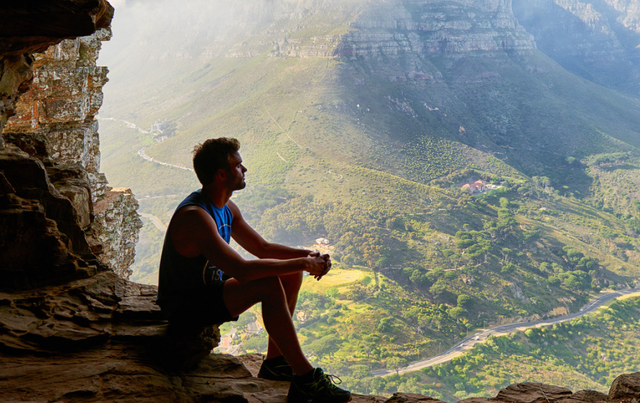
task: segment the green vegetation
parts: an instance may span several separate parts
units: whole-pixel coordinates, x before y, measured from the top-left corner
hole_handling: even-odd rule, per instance
[[[636,352],[640,345],[637,334],[640,329],[640,297],[615,302],[593,314],[571,321],[549,327],[535,328],[501,337],[490,336],[487,341],[479,344],[461,356],[454,358],[448,363],[434,366],[412,373],[400,375],[391,375],[383,378],[367,376],[365,370],[351,369],[350,376],[343,377],[343,381],[351,388],[360,392],[387,396],[397,391],[422,394],[452,402],[474,396],[493,397],[501,389],[512,383],[532,382],[566,386],[574,390],[591,389],[606,393],[614,379],[621,374],[637,372],[640,368],[640,358]],[[392,360],[392,367],[396,365]]]
[[[504,376],[526,364],[564,373],[570,362],[543,355],[491,364],[489,351],[476,363],[457,361],[436,376],[430,373],[386,379],[369,377],[371,369],[396,369],[407,362],[440,353],[473,330],[518,319],[537,319],[574,311],[601,290],[632,286],[640,272],[640,180],[635,170],[640,169],[640,102],[572,76],[538,51],[517,55],[498,52],[490,57],[419,56],[406,51],[397,57],[353,58],[278,56],[274,45],[286,31],[292,47],[329,42],[328,35],[347,32],[353,15],[369,4],[353,0],[331,16],[318,10],[300,14],[300,20],[278,19],[251,31],[216,38],[217,57],[157,60],[157,68],[141,74],[135,39],[114,65],[102,115],[117,119],[101,121],[104,169],[113,185],[131,187],[140,200],[140,210],[167,222],[180,199],[198,187],[194,173],[148,162],[136,154],[142,147],[155,160],[188,167],[192,146],[214,135],[240,138],[249,187],[233,197],[249,221],[269,240],[309,247],[320,237],[327,238],[337,268],[319,283],[305,279],[296,321],[303,347],[315,362],[347,377],[348,385],[361,392],[388,394],[397,388],[451,399],[498,387],[513,379]],[[146,219],[137,253],[134,279],[153,283],[163,234]],[[261,319],[258,310],[236,327],[244,350],[264,352],[267,335],[249,335],[248,324]],[[170,129],[160,143],[158,135],[129,128],[123,121],[134,122],[143,129],[166,118]],[[493,188],[472,195],[460,187],[482,180]],[[492,341],[506,345],[534,340],[521,335]],[[182,51],[183,42],[167,39],[162,52]],[[613,374],[601,371],[579,384],[591,385]],[[412,78],[407,72],[422,72],[431,79]],[[485,375],[461,378],[486,367]],[[586,379],[587,369],[571,379]]]

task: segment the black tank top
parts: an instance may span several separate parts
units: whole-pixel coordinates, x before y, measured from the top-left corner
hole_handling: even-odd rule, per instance
[[[204,288],[213,281],[225,281],[228,277],[222,271],[209,262],[205,256],[201,255],[191,258],[186,257],[177,252],[167,231],[164,241],[159,270],[159,282],[157,302],[160,306],[170,305],[175,298],[195,290]],[[176,212],[186,206],[199,206],[208,212],[216,222],[219,233],[226,242],[230,242],[233,215],[226,204],[222,209],[216,206],[200,191],[194,191],[178,205]]]

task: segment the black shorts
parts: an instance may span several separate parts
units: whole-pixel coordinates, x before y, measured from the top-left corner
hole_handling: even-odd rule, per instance
[[[207,326],[232,321],[237,321],[238,317],[232,317],[223,300],[223,289],[225,281],[213,281],[206,286],[193,289],[188,292],[182,293],[173,297],[171,303],[163,304],[162,310],[172,324],[181,324],[197,326]]]

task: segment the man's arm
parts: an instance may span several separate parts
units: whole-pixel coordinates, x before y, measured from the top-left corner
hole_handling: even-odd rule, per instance
[[[268,242],[245,221],[238,207],[230,200],[227,203],[233,215],[232,230],[232,236],[235,241],[246,250],[258,258],[287,259],[311,256],[317,256],[318,254],[310,250],[306,249],[293,248],[282,244]]]
[[[318,256],[312,256],[298,257],[284,260],[280,259],[268,259],[247,260],[243,258],[225,242],[219,234],[214,220],[204,209],[194,206],[188,206],[181,209],[174,217],[169,229],[169,233],[176,248],[183,255],[195,255],[202,254],[213,264],[240,282],[251,281],[259,278],[283,275],[306,271],[315,276],[320,276],[326,273],[326,269],[329,264],[326,260]]]

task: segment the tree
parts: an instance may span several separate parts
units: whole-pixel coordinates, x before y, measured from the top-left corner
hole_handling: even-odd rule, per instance
[[[362,284],[366,286],[368,286],[371,282],[372,280],[370,276],[364,276],[362,280]]]
[[[489,253],[490,245],[489,241],[483,239],[482,242],[475,244],[468,248],[466,256],[473,260],[477,263],[481,263],[484,259],[486,262],[488,253]]]
[[[250,324],[256,321],[256,316],[253,312],[249,311],[247,311],[240,315],[240,316],[236,324],[239,328],[244,328]]]
[[[512,263],[507,263],[501,267],[501,273],[513,273],[516,269],[517,267],[518,266]]]
[[[587,272],[594,269],[598,267],[599,263],[598,258],[582,257],[577,264],[576,267],[577,270],[587,271]]]
[[[549,263],[545,262],[541,262],[539,266],[539,270],[542,272],[552,272],[552,267]]]
[[[387,359],[387,368],[396,371],[396,374],[399,375],[399,369],[407,364],[407,360],[403,358],[399,357],[392,357]]]
[[[379,323],[378,328],[377,326],[377,331],[384,333],[388,332],[392,330],[392,327],[390,322],[392,318],[382,318]]]
[[[466,312],[466,310],[462,308],[458,307],[453,307],[455,308],[452,308],[447,311],[449,315],[450,316],[458,321]]]
[[[442,280],[438,280],[429,289],[430,293],[437,297],[441,295],[445,292],[447,288],[446,284]]]
[[[333,299],[337,298],[340,292],[339,291],[337,288],[333,287],[333,288],[328,289],[325,293],[326,296]]]
[[[471,303],[472,299],[473,298],[468,295],[464,294],[460,294],[457,298],[457,306],[463,308],[465,308]]]
[[[556,285],[560,284],[561,280],[558,277],[554,276],[549,276],[547,280],[551,285]]]
[[[365,286],[359,283],[354,283],[349,286],[348,290],[345,294],[346,298],[355,301],[359,301],[367,297],[370,290]]]
[[[353,377],[357,379],[361,379],[366,377],[370,375],[370,368],[366,365],[354,365],[349,367],[351,371]]]
[[[498,208],[498,217],[497,228],[502,232],[507,231],[515,227],[517,223],[515,219],[514,214],[509,209],[503,208]]]
[[[251,351],[255,351],[261,353],[267,350],[268,342],[268,337],[267,332],[262,332],[262,334],[250,337],[243,341],[243,346],[244,350],[248,352]]]
[[[319,357],[326,355],[332,356],[334,352],[336,352],[341,347],[342,341],[338,336],[334,335],[328,335],[314,341],[306,346],[306,350],[307,349]]]
[[[428,280],[422,272],[421,270],[417,269],[416,268],[410,277],[410,281],[415,284],[418,285],[429,285],[429,281]]]
[[[469,320],[465,318],[461,318],[463,319],[460,319],[460,323],[464,326],[465,326],[467,333],[467,337],[468,335],[469,330],[472,326]]]
[[[501,252],[503,256],[503,263],[507,264],[508,263],[510,258],[513,254],[513,251],[510,249],[505,247],[503,248],[502,248]]]

